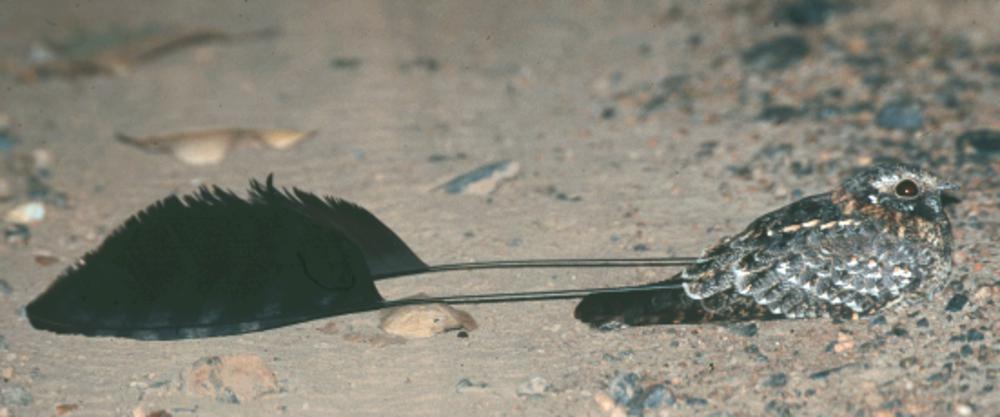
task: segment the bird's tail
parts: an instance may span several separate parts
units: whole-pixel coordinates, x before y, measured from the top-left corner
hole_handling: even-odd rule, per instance
[[[617,293],[600,293],[585,296],[576,307],[574,314],[576,318],[594,327],[603,328],[614,328],[622,325],[637,326],[660,324],[684,324],[714,322],[728,322],[758,319],[770,319],[776,317],[764,308],[756,305],[749,299],[744,300],[737,296],[731,296],[727,293],[719,294],[709,300],[695,300],[687,296],[683,288],[663,289]]]

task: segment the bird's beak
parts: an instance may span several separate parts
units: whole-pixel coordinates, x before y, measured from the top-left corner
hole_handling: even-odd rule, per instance
[[[942,182],[937,184],[937,189],[940,191],[951,191],[960,189],[960,185],[949,182]]]

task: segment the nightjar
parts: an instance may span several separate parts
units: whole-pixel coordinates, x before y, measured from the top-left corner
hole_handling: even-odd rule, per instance
[[[958,188],[921,169],[905,165],[880,165],[864,169],[847,179],[834,191],[807,197],[758,218],[743,231],[706,250],[694,264],[664,283],[683,281],[683,288],[624,293],[596,294],[585,297],[574,311],[577,318],[592,325],[607,328],[632,325],[783,318],[864,315],[896,302],[930,296],[943,286],[951,270],[952,235],[949,221],[941,203],[941,191]]]

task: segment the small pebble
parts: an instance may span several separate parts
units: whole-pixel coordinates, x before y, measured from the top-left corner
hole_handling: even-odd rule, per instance
[[[960,350],[960,354],[963,356],[971,356],[974,352],[973,348],[969,345],[965,344],[961,346]]]
[[[855,345],[853,337],[849,333],[840,332],[838,334],[836,343],[833,345],[832,350],[836,353],[842,353],[848,351],[853,350]]]
[[[929,320],[925,318],[920,318],[916,323],[917,327],[925,328],[929,327]]]
[[[8,179],[4,177],[0,177],[0,201],[4,201],[11,198],[13,195],[13,187]]]
[[[27,245],[31,237],[30,230],[27,225],[19,224],[12,224],[4,228],[4,239],[5,243],[10,244]]]
[[[685,404],[695,406],[704,406],[708,404],[708,400],[703,398],[697,397],[689,397],[685,399]]]
[[[832,374],[854,366],[854,364],[847,364],[819,371],[813,373],[808,376],[809,379],[817,380],[821,380],[827,378]]]
[[[960,155],[966,152],[966,146],[970,147],[974,151],[984,155],[994,155],[1000,153],[1000,131],[988,129],[980,129],[965,132],[958,136],[956,140],[956,146],[958,147]]]
[[[788,376],[784,373],[777,373],[771,375],[763,384],[765,387],[778,388],[784,387],[788,381]]]
[[[549,383],[542,377],[535,376],[530,378],[529,380],[519,385],[516,391],[517,395],[521,397],[526,397],[533,398],[542,396],[547,391],[550,389]]]
[[[355,57],[338,57],[331,60],[331,66],[335,69],[356,69],[360,67],[362,63],[362,59]]]
[[[7,350],[9,347],[5,336],[1,335],[0,336],[0,350]]]
[[[810,50],[808,43],[803,37],[796,35],[784,35],[756,44],[742,54],[742,59],[745,65],[752,70],[761,71],[783,70],[800,61],[808,55]]]
[[[8,282],[3,279],[0,279],[0,296],[9,296],[12,292],[12,288],[9,284]]]
[[[758,333],[758,327],[756,323],[735,323],[726,327],[731,332],[738,335],[746,337],[755,337]]]
[[[780,19],[788,22],[796,26],[803,27],[822,25],[835,10],[835,5],[826,0],[799,0],[785,3],[777,9],[776,16]]]
[[[599,392],[594,395],[594,400],[598,407],[601,411],[607,413],[616,407],[616,404],[613,398],[608,394],[604,392]]]
[[[54,158],[51,152],[46,149],[39,148],[32,150],[31,154],[32,158],[33,166],[36,171],[47,171],[53,166]]]
[[[467,378],[462,378],[456,385],[456,393],[464,393],[481,392],[485,391],[489,384],[482,382],[475,382]]]
[[[946,312],[956,312],[961,311],[965,307],[968,302],[968,297],[963,293],[956,293],[948,302],[945,308]]]
[[[11,384],[0,387],[0,406],[29,406],[33,401],[33,397],[24,387],[19,384]]]
[[[639,381],[639,376],[634,373],[627,373],[625,374],[620,374],[611,381],[608,388],[610,395],[616,404],[625,404],[629,402],[629,400],[635,396],[638,389],[637,385]]]
[[[974,329],[969,329],[966,335],[966,339],[970,342],[982,341],[985,339],[985,335],[981,331]]]
[[[786,403],[776,399],[775,399],[768,402],[765,406],[765,410],[768,414],[773,415],[777,417],[792,417],[791,407]]]
[[[159,409],[161,410],[147,411],[142,407],[140,406],[132,409],[132,417],[173,417],[170,413],[165,410]]]
[[[60,261],[60,258],[47,251],[38,251],[33,254],[34,259],[36,263],[41,266],[47,266],[52,265]]]
[[[801,116],[803,112],[798,108],[793,106],[781,105],[766,106],[757,117],[758,120],[770,122],[776,124],[780,124]]]
[[[57,404],[55,407],[55,413],[57,417],[62,417],[70,414],[75,411],[79,409],[79,405],[75,404]]]
[[[429,72],[434,72],[440,70],[440,64],[438,60],[432,57],[421,56],[407,62],[405,62],[399,67],[404,70],[408,70],[412,68],[416,68],[425,70]]]
[[[920,130],[924,124],[923,106],[917,101],[907,98],[903,98],[886,103],[879,111],[876,116],[876,124],[880,127],[890,130],[915,131]]]
[[[5,217],[5,221],[9,223],[28,225],[37,223],[44,219],[46,212],[44,204],[37,202],[30,202],[19,205],[8,211]]]
[[[392,308],[382,312],[379,327],[387,333],[408,338],[426,338],[449,331],[456,330],[473,331],[479,326],[469,313],[444,304],[418,304]]]
[[[238,404],[252,400],[266,394],[279,392],[279,388],[275,374],[260,357],[248,354],[204,357],[193,363],[184,376],[184,385],[189,393],[204,397],[212,398],[218,402]]]
[[[647,410],[660,408],[664,405],[672,406],[672,405],[676,404],[676,397],[667,387],[661,384],[657,384],[646,389],[644,394],[641,397],[641,407]]]

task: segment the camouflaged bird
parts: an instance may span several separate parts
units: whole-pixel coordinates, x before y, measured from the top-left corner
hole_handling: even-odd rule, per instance
[[[695,263],[667,282],[683,281],[683,288],[629,293],[593,294],[584,298],[576,308],[575,317],[592,325],[605,328],[664,323],[690,323],[761,318],[807,318],[825,316],[866,315],[896,302],[930,296],[943,286],[951,270],[952,235],[949,221],[941,204],[941,191],[958,188],[919,168],[903,165],[881,165],[865,169],[846,180],[834,191],[807,197],[758,218],[743,231],[706,250]]]

